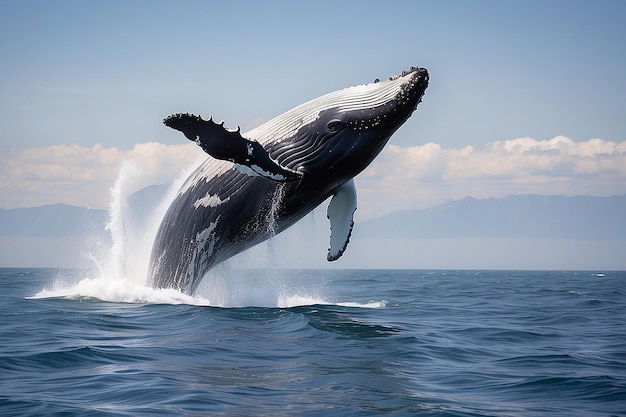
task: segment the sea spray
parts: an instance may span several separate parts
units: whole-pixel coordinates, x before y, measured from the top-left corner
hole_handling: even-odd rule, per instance
[[[182,172],[168,188],[161,199],[151,207],[132,207],[128,203],[128,198],[136,188],[136,184],[141,182],[142,173],[132,161],[124,161],[121,166],[119,174],[115,184],[111,191],[111,203],[109,211],[110,218],[107,228],[110,232],[113,243],[106,260],[101,278],[114,279],[127,279],[138,285],[146,285],[152,246],[161,223],[167,210],[181,186],[192,170],[196,168],[197,163]]]
[[[285,194],[285,183],[280,183],[277,187],[272,197],[271,204],[269,211],[265,220],[266,225],[266,229],[272,237],[274,236],[278,227],[277,222],[277,216],[282,206]]]
[[[51,289],[42,289],[35,297],[93,298],[111,302],[168,303],[177,304],[181,303],[206,305],[206,300],[195,298],[171,289],[154,289],[147,286],[147,277],[152,245],[160,224],[170,204],[183,182],[196,167],[197,163],[182,173],[172,184],[159,203],[140,213],[133,213],[127,199],[141,182],[142,173],[132,161],[124,161],[120,167],[119,173],[111,192],[109,211],[109,220],[106,225],[106,229],[111,235],[111,244],[107,247],[101,247],[100,253],[89,253],[85,255],[97,268],[86,277],[59,276]]]
[[[280,299],[283,298],[286,291],[285,271],[280,266],[280,256],[277,255],[274,243],[274,237],[278,228],[278,216],[283,204],[285,193],[285,183],[281,183],[276,189],[272,198],[272,204],[266,221],[268,230],[271,236],[267,241],[268,260],[269,266],[269,272],[267,285],[271,291],[272,294],[276,296],[275,305],[280,305]]]
[[[277,256],[275,251],[273,238],[276,234],[278,226],[277,221],[277,217],[283,203],[285,192],[285,184],[283,183],[278,185],[272,197],[271,205],[266,220],[266,228],[271,237],[267,241],[267,245],[268,257],[270,268],[275,269],[277,268],[278,262]]]
[[[164,213],[163,207],[169,205],[167,194],[161,203],[149,208],[131,207],[128,200],[132,190],[137,189],[135,184],[141,181],[142,171],[131,161],[123,161],[118,177],[111,191],[111,201],[109,211],[110,218],[106,228],[111,233],[112,245],[102,271],[101,277],[115,280],[127,279],[138,285],[144,285],[146,282],[152,244],[157,230]],[[141,213],[132,212],[140,209]]]
[[[323,275],[314,277],[308,276],[309,272],[294,270],[266,269],[236,269],[229,267],[228,263],[224,263],[210,270],[198,287],[195,293],[196,296],[206,301],[207,305],[219,307],[272,307],[285,308],[308,305],[323,304],[334,304],[325,293],[326,282]]]
[[[126,256],[129,233],[126,222],[127,215],[126,192],[125,188],[131,178],[140,174],[140,172],[136,165],[129,161],[124,161],[121,166],[117,180],[111,190],[111,196],[109,210],[109,221],[106,226],[106,230],[110,232],[113,244],[109,251],[108,262],[100,271],[106,275],[114,279],[120,279],[126,276]]]

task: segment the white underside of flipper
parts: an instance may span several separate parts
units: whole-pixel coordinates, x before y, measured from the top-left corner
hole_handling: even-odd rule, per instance
[[[238,171],[249,176],[256,176],[266,178],[275,181],[286,181],[287,179],[285,176],[278,173],[272,173],[255,164],[248,166],[240,164],[234,164]]]
[[[355,184],[353,178],[339,188],[332,198],[327,210],[327,216],[330,221],[331,234],[330,237],[330,247],[327,256],[327,261],[334,261],[341,257],[345,250],[348,244],[354,224],[353,216],[357,208],[357,196]]]

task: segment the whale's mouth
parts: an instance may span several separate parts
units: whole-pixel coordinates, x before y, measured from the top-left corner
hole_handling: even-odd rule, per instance
[[[340,119],[345,122],[345,127],[358,131],[370,129],[385,128],[394,130],[405,122],[411,115],[421,101],[429,82],[429,75],[427,69],[420,67],[411,67],[410,69],[383,81],[377,79],[372,83],[348,88],[340,91],[341,95],[338,99],[334,111],[341,115]]]
[[[415,108],[420,103],[422,98],[429,83],[429,74],[427,68],[412,67],[409,71],[403,73],[400,77],[405,77],[410,76],[409,81],[405,84],[403,92],[406,96],[406,98],[409,102],[413,96],[419,98],[415,104]]]
[[[399,90],[394,98],[380,107],[372,109],[372,119],[380,118],[382,123],[387,126],[395,124],[398,129],[414,112],[421,101],[429,82],[429,74],[427,68],[415,67],[411,67],[408,71],[404,71],[399,75],[389,77],[389,81],[402,81]]]

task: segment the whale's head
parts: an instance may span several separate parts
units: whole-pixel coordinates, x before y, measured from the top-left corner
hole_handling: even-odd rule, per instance
[[[429,77],[426,69],[413,66],[410,70],[384,81],[377,80],[372,83],[347,88],[330,93],[303,104],[251,131],[268,150],[272,158],[281,165],[308,175],[327,175],[341,181],[352,178],[364,169],[378,155],[394,132],[409,118],[420,102],[428,84]]]

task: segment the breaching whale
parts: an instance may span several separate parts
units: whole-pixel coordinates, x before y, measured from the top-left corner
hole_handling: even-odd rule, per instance
[[[409,118],[420,102],[428,84],[429,76],[426,69],[417,67],[389,79],[347,88],[330,93],[300,105],[246,133],[227,129],[224,124],[192,114],[180,113],[169,116],[164,121],[165,125],[180,131],[189,139],[197,142],[210,156],[186,180],[164,216],[153,244],[149,269],[149,280],[153,287],[172,288],[192,294],[208,271],[214,266],[288,228],[331,196],[327,212],[330,223],[330,247],[326,258],[330,261],[338,259],[347,247],[353,227],[353,215],[356,209],[356,191],[353,178],[368,166],[384,147],[393,133]]]

